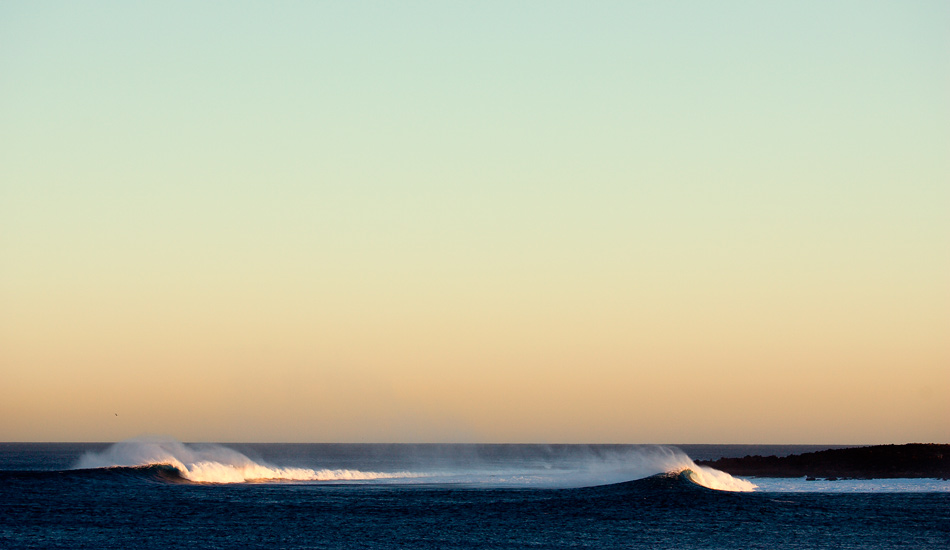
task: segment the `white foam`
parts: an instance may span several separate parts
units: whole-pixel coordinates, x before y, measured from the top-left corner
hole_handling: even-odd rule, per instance
[[[757,487],[757,485],[745,479],[735,477],[727,473],[709,467],[693,465],[688,468],[690,477],[694,482],[711,489],[736,492],[745,492],[754,491]]]

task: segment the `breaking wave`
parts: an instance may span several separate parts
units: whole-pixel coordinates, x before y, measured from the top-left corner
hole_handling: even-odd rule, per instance
[[[637,448],[599,456],[595,459],[588,459],[579,463],[576,474],[583,480],[585,474],[592,480],[598,480],[602,483],[615,483],[644,478],[660,474],[678,474],[698,485],[714,490],[736,492],[753,492],[757,486],[749,481],[712,468],[698,465],[687,455],[676,447],[658,446],[643,446]]]
[[[79,469],[154,466],[169,466],[178,471],[182,478],[193,482],[212,483],[238,483],[252,481],[360,481],[414,476],[408,472],[386,473],[344,469],[316,469],[293,467],[278,467],[256,462],[239,452],[220,445],[206,444],[188,445],[175,441],[130,440],[116,443],[102,452],[84,454],[74,468]]]
[[[646,478],[660,474],[677,474],[700,486],[723,491],[753,491],[757,485],[718,470],[695,464],[689,456],[674,447],[648,446],[612,450],[572,447],[569,453],[535,451],[528,456],[519,455],[486,457],[482,456],[423,457],[409,470],[393,467],[398,461],[383,463],[384,472],[361,468],[357,459],[355,467],[337,468],[284,467],[253,460],[241,452],[220,445],[208,444],[186,444],[172,440],[148,440],[136,439],[117,443],[103,451],[86,453],[74,467],[80,469],[147,467],[165,467],[175,469],[182,480],[203,483],[231,483],[281,481],[306,482],[367,482],[396,484],[423,483],[492,487],[531,487],[564,488],[608,485]]]

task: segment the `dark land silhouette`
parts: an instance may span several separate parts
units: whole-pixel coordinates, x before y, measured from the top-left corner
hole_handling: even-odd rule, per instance
[[[774,456],[746,456],[742,458],[723,458],[712,461],[695,461],[700,465],[708,466],[737,476],[782,477],[806,477],[832,479],[841,478],[863,479],[876,478],[933,478],[950,479],[950,445],[946,444],[915,444],[885,445],[827,450],[781,457]]]

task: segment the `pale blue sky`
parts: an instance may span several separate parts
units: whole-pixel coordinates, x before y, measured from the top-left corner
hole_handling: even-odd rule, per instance
[[[933,389],[950,385],[950,215],[950,8],[945,2],[720,2],[236,3],[8,2],[0,6],[0,359],[8,379],[0,391],[0,440],[115,439],[156,431],[190,440],[700,442],[894,442],[948,439],[949,407]],[[696,380],[690,392],[668,389],[670,379]]]

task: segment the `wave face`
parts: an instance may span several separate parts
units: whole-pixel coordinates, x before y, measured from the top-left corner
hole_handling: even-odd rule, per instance
[[[608,449],[580,446],[492,446],[490,453],[459,452],[457,447],[445,446],[443,454],[427,452],[411,457],[412,446],[391,448],[394,456],[351,457],[332,468],[316,465],[284,467],[253,460],[237,450],[215,444],[185,444],[177,441],[135,439],[117,443],[102,451],[85,453],[74,467],[80,469],[156,466],[174,467],[184,480],[203,483],[231,483],[277,481],[306,482],[365,482],[395,484],[455,484],[486,487],[531,487],[564,488],[606,485],[641,479],[661,474],[685,474],[693,483],[712,489],[726,491],[753,491],[756,486],[750,482],[713,469],[695,464],[689,456],[674,447],[643,446]],[[309,457],[310,462],[319,462],[327,457]],[[297,457],[294,462],[304,461],[303,457]]]
[[[165,465],[175,468],[184,479],[194,482],[213,483],[238,483],[252,481],[313,481],[370,480],[413,476],[408,472],[393,473],[373,472],[345,469],[315,469],[292,467],[277,467],[255,462],[242,453],[220,445],[206,444],[187,445],[173,440],[129,440],[116,443],[104,451],[84,454],[76,465],[76,469],[153,466]]]

